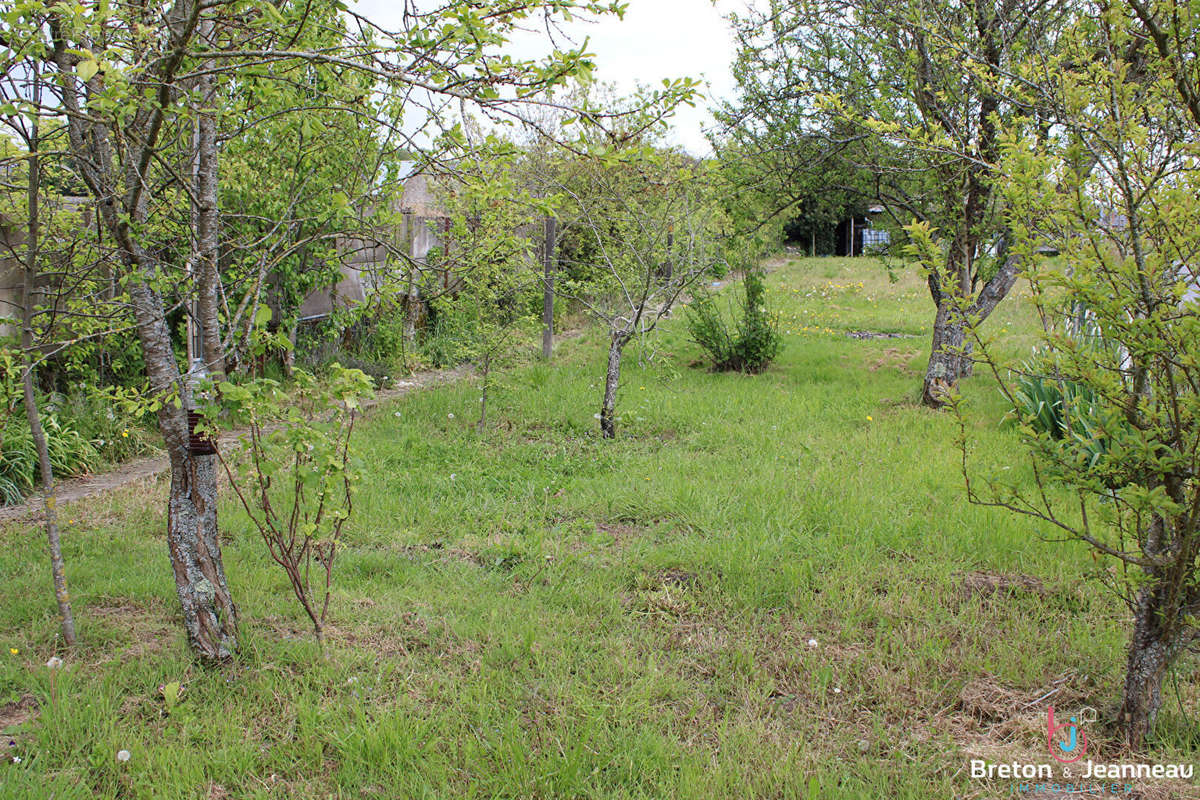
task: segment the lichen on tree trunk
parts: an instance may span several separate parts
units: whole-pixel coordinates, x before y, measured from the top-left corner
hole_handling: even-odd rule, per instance
[[[931,352],[922,388],[922,404],[932,408],[941,408],[946,402],[947,395],[955,390],[959,379],[970,374],[964,368],[964,351],[965,330],[962,321],[955,319],[955,315],[948,303],[944,302],[938,306],[931,343]]]
[[[158,421],[170,462],[170,480],[167,521],[168,548],[189,641],[195,652],[202,660],[212,662],[225,660],[235,653],[237,616],[224,571],[218,534],[216,456],[197,456],[190,452],[187,412],[172,402],[166,402],[158,413]],[[149,286],[139,282],[129,288],[136,328],[141,344],[151,386],[161,392],[176,390],[183,394],[182,377],[175,362],[160,295]],[[153,262],[135,250],[127,255],[144,264]]]
[[[605,382],[605,388],[600,415],[600,424],[602,437],[608,439],[615,438],[615,408],[616,394],[619,386],[622,352],[625,345],[630,340],[630,334],[622,331],[615,331],[611,334]]]
[[[230,593],[222,561],[217,520],[217,476],[215,455],[193,455],[172,446],[170,450],[171,478],[167,527],[168,545],[189,643],[201,659],[214,662],[226,660],[236,652],[237,612]]]

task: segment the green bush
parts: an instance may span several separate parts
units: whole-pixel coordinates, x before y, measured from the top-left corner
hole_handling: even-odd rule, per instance
[[[771,313],[765,304],[765,284],[762,273],[756,269],[747,272],[743,281],[741,316],[732,327],[719,308],[713,295],[708,292],[699,293],[688,308],[686,321],[692,340],[702,347],[708,355],[714,370],[760,373],[777,357],[782,344],[777,315]]]
[[[402,312],[396,305],[379,309],[373,317],[356,318],[335,317],[302,327],[297,337],[296,352],[296,366],[313,372],[324,373],[335,363],[362,371],[373,379],[376,386],[383,387],[390,383],[391,376],[401,373],[410,355],[405,352],[403,336],[404,321]]]
[[[1036,433],[1060,443],[1060,447],[1075,450],[1073,458],[1090,470],[1096,470],[1110,450],[1111,433],[1127,429],[1116,410],[1106,406],[1092,388],[1066,379],[1046,377],[1048,373],[1058,373],[1048,362],[1046,351],[1035,347],[1031,358],[1023,363],[1012,383],[1014,406],[1011,418],[1025,423]],[[1065,333],[1075,344],[1076,352],[1089,351],[1117,356],[1112,343],[1107,341],[1087,306],[1076,302],[1064,310],[1066,321]]]

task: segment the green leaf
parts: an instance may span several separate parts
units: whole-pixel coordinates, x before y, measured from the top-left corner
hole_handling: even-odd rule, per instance
[[[165,684],[161,687],[160,692],[163,698],[168,713],[176,707],[180,701],[183,691],[181,683],[177,681],[173,681]]]
[[[261,5],[263,9],[276,23],[283,24],[285,20],[282,14],[274,4],[270,2],[265,2]]]
[[[87,59],[79,62],[75,68],[81,80],[86,81],[90,80],[100,69],[98,62],[93,59]]]

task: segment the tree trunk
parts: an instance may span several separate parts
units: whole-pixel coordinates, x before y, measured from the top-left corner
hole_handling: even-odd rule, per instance
[[[293,318],[287,329],[287,336],[289,345],[282,354],[281,364],[285,377],[292,378],[295,373],[295,355],[298,337],[298,332],[300,324],[298,320]]]
[[[190,645],[203,660],[214,662],[229,659],[236,649],[237,612],[232,600],[222,562],[217,521],[217,457],[213,455],[192,455],[185,449],[170,446],[171,478],[168,519],[168,545]],[[186,416],[178,415],[184,431],[187,427]]]
[[[236,647],[236,612],[228,587],[221,556],[217,512],[217,456],[192,454],[186,440],[184,448],[170,449],[172,470],[168,539],[177,585],[191,644],[204,660],[219,661],[231,657]],[[197,245],[197,323],[200,327],[201,356],[206,374],[217,378],[225,374],[225,362],[219,327],[219,280],[218,128],[214,105],[216,101],[214,75],[201,75],[197,86],[201,106],[198,112],[196,149]],[[211,18],[199,21],[198,34],[202,42],[211,47],[215,27]],[[201,67],[212,68],[212,60],[205,60]],[[186,434],[188,429],[185,413],[182,422]],[[184,407],[194,407],[194,399]]]
[[[420,321],[420,298],[416,276],[417,268],[414,264],[410,269],[405,305],[404,341],[407,347],[414,348],[416,344],[418,326]]]
[[[922,403],[929,407],[938,408],[945,404],[945,389],[955,389],[958,379],[973,375],[973,361],[971,357],[974,342],[966,338],[965,318],[969,318],[975,326],[981,325],[1011,290],[1020,272],[1020,258],[1008,254],[1007,233],[1001,240],[998,253],[1003,262],[998,271],[985,285],[964,313],[953,308],[952,301],[943,294],[941,282],[931,274],[929,281],[931,296],[937,306],[932,340],[931,353],[922,390]],[[948,274],[958,274],[961,292],[969,288],[961,272],[953,268],[947,270]]]
[[[922,404],[932,408],[940,408],[946,403],[946,394],[956,389],[958,380],[964,375],[962,350],[964,343],[964,323],[947,300],[938,305],[934,325],[931,346],[931,352],[922,388]]]
[[[29,143],[30,154],[27,191],[28,223],[21,298],[22,320],[21,340],[24,364],[22,377],[24,407],[38,459],[42,485],[42,498],[53,583],[62,626],[64,642],[70,647],[76,644],[76,632],[65,574],[65,566],[61,550],[60,532],[57,523],[55,485],[44,429],[41,424],[34,388],[35,357],[34,352],[34,301],[38,269],[40,226],[40,171],[38,118],[34,117]],[[35,77],[34,104],[40,103],[40,83]]]
[[[69,646],[74,646],[77,641],[75,626],[65,574],[65,563],[62,555],[60,531],[57,522],[57,501],[54,479],[44,430],[40,423],[40,417],[34,394],[32,357],[27,350],[25,367],[23,373],[24,403],[33,441],[37,452],[42,484],[42,497],[46,531],[51,563],[52,578],[61,621],[64,642]]]
[[[216,492],[217,482],[216,455],[195,456],[190,453],[187,411],[168,401],[158,413],[158,422],[170,460],[170,481],[167,522],[167,541],[185,626],[191,647],[202,660],[212,662],[224,660],[232,656],[236,648],[237,611],[231,597],[223,566],[218,535]],[[181,379],[172,351],[161,299],[155,291],[144,283],[137,283],[130,290],[137,331],[143,350],[148,375],[153,389],[164,391],[179,385]]]
[[[409,264],[406,281],[404,340],[407,347],[415,347],[418,327],[420,321],[420,269],[416,252],[418,241],[416,226],[423,223],[412,213],[404,213],[405,238]]]
[[[673,227],[669,227],[666,242],[666,256],[663,271],[663,277],[666,282],[670,282],[673,278],[674,266],[673,262],[674,240],[674,234]]]
[[[545,234],[543,256],[544,275],[543,280],[543,326],[542,355],[543,359],[548,360],[552,357],[553,344],[554,302],[554,276],[556,233],[556,219],[548,216],[545,221]]]
[[[615,401],[620,377],[621,361],[623,348],[630,338],[628,333],[614,331],[611,335],[606,374],[605,389],[600,416],[600,424],[602,437],[608,439],[615,438]]]
[[[1161,686],[1170,662],[1171,644],[1170,637],[1161,627],[1165,588],[1152,582],[1139,590],[1135,609],[1134,628],[1129,647],[1123,701],[1118,722],[1125,730],[1129,745],[1136,751],[1142,748],[1150,732],[1161,703]]]
[[[208,74],[197,79],[201,108],[197,111],[195,188],[197,205],[196,218],[197,256],[196,261],[197,323],[201,329],[202,352],[197,355],[203,359],[207,373],[216,377],[225,373],[224,356],[219,327],[219,228],[217,122],[213,105],[216,101],[214,75]],[[210,45],[214,29],[213,20],[203,20],[199,27],[200,38]],[[203,68],[211,68],[212,61],[204,61]]]
[[[487,408],[490,379],[491,358],[490,353],[485,353],[481,366],[481,377],[480,416],[476,426],[478,432],[482,433],[486,425]]]

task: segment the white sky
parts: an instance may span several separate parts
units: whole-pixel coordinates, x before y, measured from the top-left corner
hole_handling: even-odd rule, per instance
[[[691,77],[704,81],[705,97],[700,98],[695,108],[682,107],[673,120],[673,129],[667,142],[681,145],[696,156],[711,151],[702,130],[712,122],[708,98],[726,98],[734,89],[729,67],[735,51],[732,34],[722,15],[745,6],[744,0],[682,0],[629,0],[625,19],[607,18],[595,23],[574,21],[564,31],[578,43],[588,38],[588,51],[595,55],[596,79],[613,84],[622,92],[630,91],[639,83],[654,85],[666,78]],[[357,0],[355,10],[386,28],[397,28],[403,4],[394,0]],[[514,55],[530,57],[546,50],[546,46],[520,40],[512,46]]]

